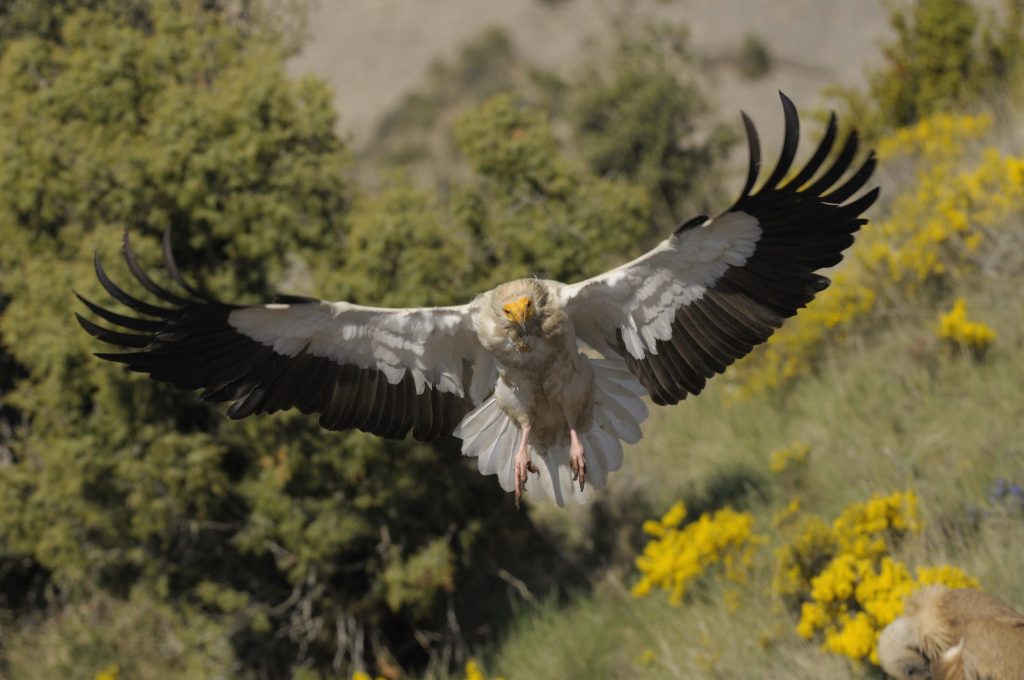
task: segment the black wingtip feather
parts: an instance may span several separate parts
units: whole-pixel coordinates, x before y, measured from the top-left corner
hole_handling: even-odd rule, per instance
[[[144,332],[156,332],[165,326],[165,322],[160,320],[140,319],[119,314],[94,303],[76,292],[72,291],[75,296],[91,311],[108,322],[133,330]]]
[[[844,145],[837,158],[819,179],[802,191],[808,195],[819,196],[828,191],[842,175],[846,173],[856,154],[859,147],[859,135],[854,129],[848,136]]]
[[[748,140],[749,158],[748,175],[741,196],[749,195],[753,189],[760,171],[761,161],[759,136],[751,119],[745,112],[741,112],[741,115]]]
[[[90,321],[78,313],[74,313],[78,322],[86,332],[104,342],[122,347],[141,348],[148,346],[152,341],[152,337],[148,335],[135,335],[112,330],[100,326]]]
[[[131,273],[144,288],[158,298],[175,305],[184,305],[189,304],[189,300],[180,297],[155,283],[139,265],[131,246],[129,231],[125,230],[122,241],[122,251],[126,262]]]
[[[838,120],[835,113],[831,111],[824,135],[818,147],[804,166],[782,189],[797,191],[816,174],[830,153],[838,133]]]
[[[94,267],[98,280],[107,292],[120,303],[143,314],[166,319],[175,318],[180,315],[180,310],[159,307],[146,303],[131,296],[117,286],[107,275],[103,268],[97,252],[94,256]]]
[[[123,352],[115,353],[97,352],[92,355],[103,360],[119,363],[127,364],[129,369],[132,370],[132,364],[141,357],[147,356],[147,352]]]
[[[820,198],[824,201],[836,204],[840,204],[849,198],[862,188],[870,178],[876,166],[877,160],[873,150],[858,170],[841,186]]]
[[[173,281],[189,294],[199,299],[214,303],[218,302],[214,297],[197,289],[190,285],[181,273],[176,263],[171,244],[171,227],[169,226],[165,230],[162,239],[162,247],[164,263],[165,268]]]
[[[779,160],[773,172],[763,185],[763,189],[774,189],[786,176],[795,158],[799,142],[800,125],[799,118],[795,105],[782,91],[779,92],[784,112],[784,140]]]

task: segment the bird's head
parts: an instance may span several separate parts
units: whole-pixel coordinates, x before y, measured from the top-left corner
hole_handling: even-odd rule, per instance
[[[512,341],[519,351],[527,351],[531,348],[533,336],[542,335],[545,321],[549,315],[547,290],[541,281],[533,279],[522,279],[504,284],[493,291],[492,308],[497,325],[508,339]]]
[[[540,328],[540,321],[538,311],[538,306],[531,295],[516,296],[501,305],[501,310],[509,338],[519,352],[528,352],[532,349],[534,342],[533,337]]]

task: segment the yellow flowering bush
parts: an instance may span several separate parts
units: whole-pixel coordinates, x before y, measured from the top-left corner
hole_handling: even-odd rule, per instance
[[[787,470],[787,468],[800,467],[806,465],[807,460],[810,449],[808,445],[800,441],[794,441],[790,446],[771,452],[769,460],[769,467],[772,472],[776,474],[781,474]]]
[[[773,584],[777,593],[790,608],[799,607],[798,634],[807,639],[819,638],[825,650],[859,661],[867,660],[877,665],[877,639],[880,631],[902,613],[904,598],[919,587],[939,583],[952,587],[977,587],[977,583],[957,568],[946,565],[918,568],[915,577],[907,566],[889,555],[890,547],[907,533],[920,531],[916,494],[908,490],[850,505],[830,525],[818,516],[805,518],[795,539],[777,550],[777,569]]]
[[[352,680],[385,680],[382,676],[378,676],[375,678],[371,676],[367,673],[363,671],[355,671],[352,676]]]
[[[955,300],[952,310],[940,316],[938,331],[939,336],[951,343],[954,347],[969,350],[976,356],[982,356],[995,339],[995,331],[983,323],[967,320],[966,301],[960,297]]]
[[[874,498],[866,502],[851,505],[830,525],[822,518],[812,515],[803,516],[795,527],[794,538],[776,550],[777,565],[773,581],[774,590],[791,608],[796,609],[812,590],[812,582],[837,556],[848,554],[856,558],[876,558],[886,553],[888,543],[896,543],[906,532],[920,529],[916,496],[909,491]]]
[[[789,539],[775,551],[775,568],[772,579],[773,591],[787,610],[798,616],[794,632],[806,639],[819,641],[823,649],[859,662],[878,664],[877,643],[879,632],[901,614],[906,597],[920,587],[939,584],[954,588],[978,587],[977,581],[952,565],[920,566],[914,571],[891,554],[892,548],[906,536],[922,529],[916,493],[910,490],[881,495],[848,506],[831,522],[813,514],[800,514],[799,498],[794,498],[772,521]],[[757,547],[767,540],[753,532],[753,516],[727,508],[703,515],[687,525],[685,504],[677,502],[658,520],[647,520],[642,529],[652,538],[636,561],[641,577],[631,590],[634,597],[644,597],[657,587],[669,592],[669,602],[679,605],[692,583],[718,565],[726,578],[743,586]],[[743,598],[742,588],[730,587],[723,590],[723,606],[732,613],[741,610]],[[806,457],[806,446],[791,446],[775,458],[788,464]]]
[[[632,589],[633,596],[638,598],[647,595],[655,586],[669,592],[669,601],[675,605],[681,602],[690,584],[703,575],[713,566],[720,565],[727,579],[740,583],[744,583],[756,546],[764,542],[763,538],[753,533],[753,517],[750,513],[738,512],[730,508],[721,509],[712,514],[703,514],[695,521],[682,526],[687,511],[681,501],[674,504],[660,520],[650,520],[644,523],[642,530],[652,538],[635,562],[642,576]]]
[[[791,540],[776,549],[776,566],[773,576],[773,591],[790,610],[797,611],[810,592],[812,579],[819,574],[837,553],[837,543],[830,525],[822,518],[815,515],[804,515],[797,520],[793,527]]]
[[[887,549],[886,540],[892,542],[907,532],[920,530],[921,526],[918,514],[916,494],[911,491],[897,492],[885,497],[877,496],[866,502],[851,505],[834,521],[832,530],[840,552],[852,554],[857,557],[866,557],[873,558],[883,555]]]
[[[478,661],[472,657],[466,662],[465,669],[465,680],[487,680],[487,677]],[[499,676],[494,679],[497,680],[504,680],[504,677]]]
[[[886,218],[872,221],[860,234],[841,269],[830,275],[832,283],[814,302],[770,338],[765,347],[739,363],[730,376],[733,398],[744,398],[776,388],[807,372],[826,341],[878,307],[880,294],[911,295],[936,278],[957,278],[973,265],[986,234],[1007,224],[1010,217],[1020,214],[1024,203],[1024,156],[1008,156],[992,147],[982,149],[984,137],[991,127],[991,117],[942,113],[931,116],[880,141],[877,155],[884,164],[904,163],[917,170],[911,187],[891,200]]]
[[[990,114],[968,115],[941,112],[923,119],[913,125],[899,129],[879,141],[877,152],[880,160],[885,161],[900,157],[910,157],[932,162],[942,162],[952,158],[960,158],[965,154],[969,147],[990,130],[992,119]]]
[[[779,528],[785,526],[798,516],[801,506],[801,500],[799,496],[793,496],[785,507],[773,514],[772,521],[772,527]]]
[[[118,680],[120,673],[120,668],[118,664],[111,664],[96,674],[94,680]]]

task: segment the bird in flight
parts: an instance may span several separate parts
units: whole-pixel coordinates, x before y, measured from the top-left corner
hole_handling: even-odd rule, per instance
[[[288,296],[260,306],[223,303],[189,284],[175,264],[167,231],[163,243],[164,265],[176,291],[154,282],[139,265],[125,234],[123,254],[134,279],[162,303],[156,306],[131,295],[111,281],[96,258],[95,273],[106,292],[138,316],[123,315],[78,296],[92,313],[119,329],[108,328],[75,314],[87,333],[129,351],[96,355],[187,390],[201,390],[203,400],[232,403],[226,414],[234,419],[296,407],[304,413],[318,413],[320,426],[334,431],[355,428],[388,438],[432,441],[444,436],[460,437],[463,454],[477,458],[481,474],[495,474],[506,492],[549,497],[562,506],[570,498],[583,503],[623,463],[623,443],[637,443],[648,411],[643,397],[664,406],[700,393],[708,380],[751,351],[830,283],[818,270],[836,265],[866,219],[861,216],[879,195],[877,187],[852,200],[869,179],[876,163],[873,154],[851,171],[859,144],[853,131],[833,154],[838,131],[834,113],[815,152],[801,168],[791,173],[799,139],[799,119],[794,104],[780,92],[786,125],[782,150],[777,165],[755,191],[761,168],[759,139],[750,118],[742,114],[749,145],[749,171],[739,199],[721,215],[688,220],[649,252],[615,269],[574,284],[529,277],[502,284],[463,305],[427,308],[380,308]]]

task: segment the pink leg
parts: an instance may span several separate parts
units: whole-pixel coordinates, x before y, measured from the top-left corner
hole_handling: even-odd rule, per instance
[[[585,452],[575,427],[570,426],[570,465],[573,472],[573,479],[579,482],[580,491],[583,491],[586,479],[586,473]]]
[[[522,438],[514,459],[516,484],[515,495],[515,502],[517,509],[528,477],[529,471],[539,475],[539,471],[535,464],[531,461],[527,446],[530,432],[530,426],[525,426],[522,430]]]

